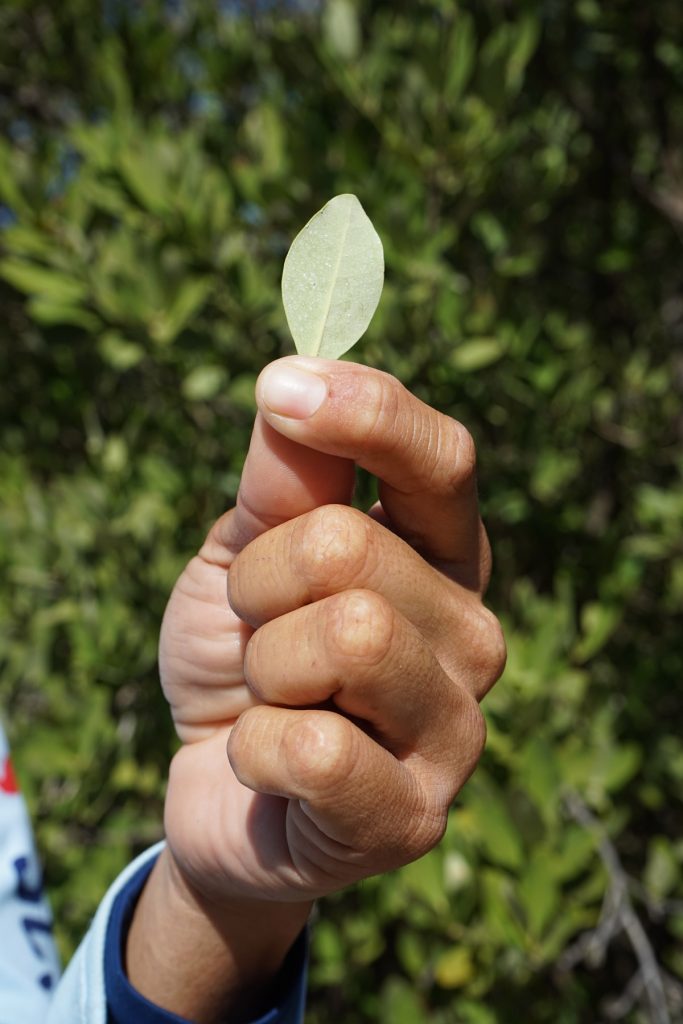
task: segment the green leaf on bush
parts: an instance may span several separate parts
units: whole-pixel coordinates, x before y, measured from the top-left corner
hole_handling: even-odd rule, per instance
[[[470,340],[460,345],[453,352],[450,360],[452,367],[461,372],[473,372],[484,368],[499,360],[505,352],[500,339],[484,337]]]
[[[647,861],[643,879],[645,886],[655,901],[661,900],[668,896],[674,889],[682,873],[680,861],[681,855],[677,859],[673,844],[666,836],[655,836],[650,842]]]
[[[183,393],[186,398],[192,401],[204,401],[215,397],[219,392],[227,380],[227,373],[223,367],[214,365],[205,365],[194,368],[183,381]]]
[[[36,321],[45,325],[67,324],[81,327],[88,331],[96,330],[100,323],[99,318],[94,314],[76,305],[61,302],[34,296],[28,303],[29,312]]]
[[[462,946],[456,946],[445,951],[438,959],[434,968],[434,978],[442,988],[453,989],[466,985],[474,975],[475,969],[470,950]]]
[[[99,340],[99,350],[103,360],[116,370],[125,371],[139,364],[145,355],[144,349],[138,344],[128,340],[115,331],[107,331]]]
[[[445,93],[452,102],[461,96],[473,70],[476,51],[476,36],[474,20],[470,14],[459,9],[451,34],[449,42],[449,52],[448,67],[445,83]]]
[[[0,262],[0,275],[14,287],[25,294],[39,296],[68,306],[76,304],[85,297],[87,290],[82,282],[63,272],[25,261],[9,258]]]
[[[493,785],[486,782],[481,771],[471,784],[466,795],[467,808],[473,815],[476,826],[477,839],[491,862],[513,869],[521,866],[524,858],[521,838],[502,797],[496,791]]]
[[[581,622],[582,636],[576,646],[574,653],[579,662],[587,661],[600,651],[618,626],[623,613],[620,607],[602,602],[592,602],[583,606],[581,613]]]
[[[443,853],[438,847],[418,860],[411,863],[402,868],[397,877],[400,884],[420,899],[438,914],[447,912],[448,902],[445,892],[443,869]]]
[[[334,197],[306,224],[293,241],[285,261],[282,280],[282,297],[288,323],[298,352],[303,355],[336,358],[348,350],[364,333],[377,307],[383,286],[384,262],[382,243],[357,198],[349,193]]]
[[[424,1020],[424,1008],[412,984],[397,976],[391,976],[383,987],[381,1002],[381,1014],[380,1019],[383,1024],[417,1024]]]
[[[560,891],[553,877],[551,857],[539,851],[532,857],[521,878],[518,889],[518,894],[526,917],[528,929],[534,937],[540,937],[546,925],[559,906]]]
[[[159,215],[165,213],[169,207],[168,186],[166,176],[158,160],[158,154],[151,150],[129,148],[122,151],[119,158],[119,164],[124,180],[139,203],[151,213]]]
[[[213,285],[211,280],[207,278],[194,278],[190,277],[183,281],[166,311],[153,317],[150,327],[150,333],[155,340],[162,344],[170,343],[200,310],[208,295]]]
[[[357,13],[350,0],[327,0],[324,10],[323,19],[323,31],[326,43],[330,50],[342,59],[347,60],[355,58],[359,53],[361,42],[360,28]]]

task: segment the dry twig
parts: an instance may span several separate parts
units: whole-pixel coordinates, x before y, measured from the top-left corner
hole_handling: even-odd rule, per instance
[[[677,1003],[681,996],[675,990],[683,987],[661,969],[647,934],[634,908],[630,895],[631,881],[623,868],[617,851],[600,822],[575,792],[568,792],[565,796],[565,804],[571,816],[596,837],[598,853],[607,872],[609,883],[597,927],[583,935],[565,951],[558,964],[561,970],[569,970],[583,960],[595,966],[603,962],[610,942],[617,934],[624,933],[628,939],[635,955],[638,967],[623,993],[604,1007],[605,1014],[612,1020],[622,1019],[643,996],[649,1008],[651,1024],[672,1024],[667,990],[671,996],[672,1003]]]

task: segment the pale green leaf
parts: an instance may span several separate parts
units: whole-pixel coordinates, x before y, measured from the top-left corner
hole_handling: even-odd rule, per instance
[[[145,356],[144,350],[138,343],[130,341],[122,336],[116,331],[107,331],[101,338],[98,347],[101,355],[108,364],[118,371],[125,371],[139,364]]]
[[[335,54],[344,59],[354,59],[360,51],[361,39],[358,16],[354,7],[350,0],[328,0],[323,12],[323,35],[328,46]]]
[[[383,248],[378,235],[355,195],[343,194],[329,201],[305,226],[293,241],[285,261],[282,282],[282,294],[286,316],[298,352],[303,355],[336,358],[348,350],[364,333],[378,304],[383,284],[384,267]]]
[[[216,365],[201,365],[193,369],[184,380],[182,388],[184,396],[191,401],[204,401],[215,397],[219,392],[227,380],[227,375],[224,368]]]
[[[498,361],[504,355],[504,349],[500,340],[492,337],[482,337],[468,340],[453,351],[450,361],[451,365],[457,370],[464,373],[477,371]]]

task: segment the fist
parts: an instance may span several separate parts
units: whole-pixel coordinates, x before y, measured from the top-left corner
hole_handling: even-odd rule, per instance
[[[369,875],[398,866],[427,852],[441,838],[452,800],[472,772],[483,749],[485,730],[478,702],[503,671],[505,649],[500,626],[481,601],[490,573],[490,550],[477,508],[474,443],[463,426],[418,401],[388,374],[350,363],[291,357],[267,366],[257,384],[258,415],[235,509],[220,518],[176,585],[162,627],[160,662],[162,682],[183,745],[172,764],[167,801],[166,826],[170,851],[189,882],[213,900],[308,901]],[[365,513],[350,507],[356,464],[377,476],[379,502]]]

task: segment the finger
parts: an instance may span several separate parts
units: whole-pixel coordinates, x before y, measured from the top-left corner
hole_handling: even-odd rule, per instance
[[[266,367],[257,383],[256,394],[260,411],[269,424],[289,439],[330,455],[352,460],[380,478],[380,502],[394,529],[425,556],[443,563],[446,570],[458,573],[468,586],[484,589],[490,569],[490,552],[479,516],[476,486],[474,441],[462,425],[416,399],[391,375],[353,363],[289,356]]]
[[[359,867],[371,863],[373,871],[387,870],[423,854],[442,837],[449,801],[471,772],[479,753],[470,737],[461,737],[468,747],[461,774],[443,779],[440,789],[422,779],[345,717],[329,711],[272,708],[265,705],[245,711],[232,731],[228,744],[229,759],[239,782],[257,792],[301,800],[301,809],[313,827],[306,835],[301,820],[298,828],[288,830],[290,853],[295,866],[308,873],[316,869],[328,873],[332,870],[328,840],[346,847],[346,863]]]
[[[237,557],[228,574],[228,596],[233,612],[254,628],[305,605],[348,590],[371,590],[381,595],[414,625],[431,644],[447,672],[470,670],[472,655],[478,653],[481,639],[491,617],[475,595],[446,579],[402,540],[357,510],[337,505],[328,505],[280,526],[257,538]]]
[[[326,505],[294,520],[276,527],[257,538],[236,558],[229,573],[228,590],[230,605],[243,620],[255,627],[312,602],[351,589],[369,589],[381,594],[419,628],[442,624],[446,603],[450,612],[450,596],[456,585],[447,582],[405,542],[358,510],[336,505]]]
[[[332,502],[345,504],[351,501],[355,477],[353,461],[304,446],[278,433],[258,414],[255,421],[249,449],[242,474],[235,507],[220,518],[212,528],[201,551],[202,558],[227,568],[238,552],[255,537],[273,526],[293,518],[321,505]]]
[[[444,767],[460,757],[452,742],[453,720],[481,714],[473,697],[450,680],[418,630],[383,598],[372,591],[351,590],[296,610],[262,626],[253,634],[245,652],[244,672],[248,684],[256,696],[269,705],[308,706],[332,701],[339,710],[366,723],[374,735],[400,760],[413,757]]]

